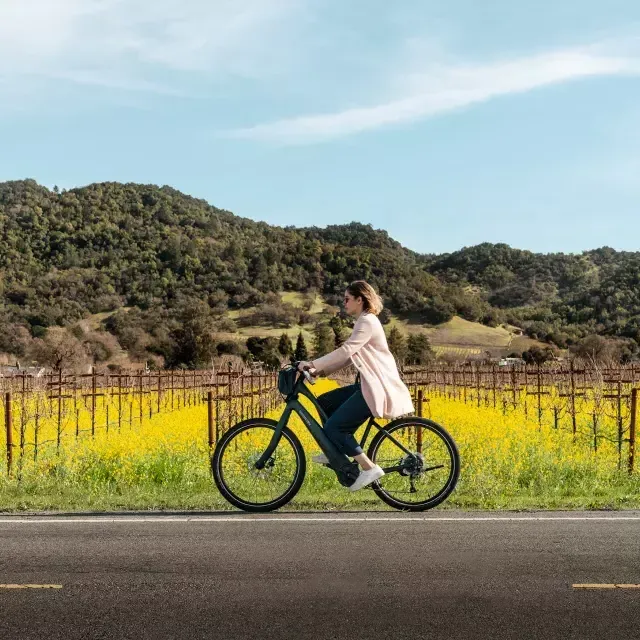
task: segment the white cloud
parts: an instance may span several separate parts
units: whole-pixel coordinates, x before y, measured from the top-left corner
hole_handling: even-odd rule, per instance
[[[405,76],[401,73],[403,89],[402,94],[372,106],[349,109],[326,114],[300,116],[227,132],[234,137],[287,144],[297,144],[314,142],[341,137],[394,124],[409,122],[462,108],[500,96],[525,92],[545,86],[593,76],[607,76],[640,73],[640,59],[634,56],[602,53],[601,46],[558,51],[487,64],[454,64],[430,65],[427,72]]]
[[[299,0],[0,0],[0,83],[12,86],[15,94],[26,84],[32,84],[45,77],[125,89],[168,92],[176,91],[165,83],[181,83],[185,72],[205,74],[210,78],[227,75],[254,76],[278,67],[282,62],[282,33],[301,6]],[[161,74],[163,82],[156,81]]]

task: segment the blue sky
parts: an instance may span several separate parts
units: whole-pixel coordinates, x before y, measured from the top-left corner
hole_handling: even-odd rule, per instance
[[[541,252],[577,252],[606,245],[621,250],[640,250],[640,4],[635,0],[441,0],[153,0],[0,0],[0,180],[32,178],[43,184],[68,188],[108,180],[170,185],[245,217],[278,225],[319,226],[357,221],[371,223],[415,251],[441,253],[488,241]]]

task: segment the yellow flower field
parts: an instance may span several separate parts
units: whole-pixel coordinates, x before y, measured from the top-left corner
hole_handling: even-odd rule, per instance
[[[39,508],[160,508],[229,508],[214,488],[209,465],[207,404],[159,413],[132,426],[96,430],[95,438],[83,428],[79,439],[75,438],[72,424],[67,416],[59,453],[56,447],[55,415],[39,423],[39,451],[35,461],[32,447],[27,446],[22,457],[16,445],[13,476],[8,479],[5,466],[0,468],[0,510]],[[555,429],[550,396],[544,401],[542,425],[538,424],[537,405],[530,405],[526,416],[522,406],[515,409],[493,404],[464,402],[425,390],[425,415],[442,425],[451,433],[459,447],[462,469],[458,487],[442,507],[522,508],[527,507],[623,507],[640,505],[640,473],[626,474],[626,447],[622,453],[622,468],[618,471],[618,448],[615,439],[616,425],[603,417],[598,426],[598,452],[594,452],[591,421],[581,418],[575,442],[566,419]],[[309,464],[305,483],[292,508],[341,508],[348,505],[364,508],[383,508],[371,491],[350,494],[340,486],[331,470]],[[310,457],[319,447],[297,417],[290,424]],[[338,385],[331,380],[319,380],[312,390],[318,395]],[[25,434],[25,442],[32,443],[35,435],[31,424]],[[97,414],[96,423],[106,425],[106,416]],[[268,415],[277,419],[283,407]],[[19,415],[14,414],[14,426],[19,424]],[[4,440],[0,438],[0,446],[4,454]],[[14,434],[14,445],[20,439]]]

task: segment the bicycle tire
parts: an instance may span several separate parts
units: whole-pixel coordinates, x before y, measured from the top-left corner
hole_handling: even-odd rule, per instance
[[[252,512],[268,512],[273,511],[283,506],[293,499],[302,486],[306,473],[306,461],[303,447],[295,434],[286,425],[282,432],[282,438],[286,439],[291,445],[295,454],[296,468],[291,485],[276,499],[265,502],[251,502],[237,495],[226,481],[222,466],[223,456],[228,447],[238,435],[254,427],[267,428],[276,431],[277,421],[266,418],[253,418],[238,423],[225,433],[216,446],[211,459],[211,464],[214,481],[222,496],[231,504],[245,511]],[[280,448],[282,440],[277,444]]]
[[[454,440],[444,427],[426,418],[410,417],[401,418],[390,423],[374,437],[368,449],[367,455],[374,463],[381,443],[387,438],[387,433],[391,434],[398,429],[414,425],[422,425],[442,439],[447,447],[452,461],[451,471],[442,489],[434,496],[421,502],[413,502],[403,501],[393,497],[386,491],[380,481],[373,482],[372,487],[377,496],[388,505],[401,511],[424,511],[435,507],[442,503],[454,490],[458,480],[460,471],[460,459],[458,450]]]

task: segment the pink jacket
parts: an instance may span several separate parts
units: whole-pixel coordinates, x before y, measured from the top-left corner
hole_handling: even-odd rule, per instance
[[[394,357],[389,350],[384,330],[377,316],[368,312],[363,312],[357,319],[350,337],[342,346],[330,353],[313,361],[312,365],[320,373],[327,375],[352,363],[360,373],[363,396],[374,417],[393,418],[414,412],[414,408],[409,390],[401,380]]]

